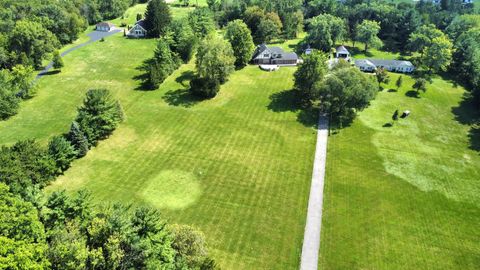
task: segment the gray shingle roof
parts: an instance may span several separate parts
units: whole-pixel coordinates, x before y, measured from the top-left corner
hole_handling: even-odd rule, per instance
[[[255,51],[253,58],[262,58],[258,56],[261,56],[265,50],[269,50],[272,54],[277,55],[281,55],[281,57],[275,57],[275,59],[280,60],[297,60],[299,56],[295,53],[291,52],[285,52],[282,48],[275,46],[269,47],[264,44],[262,44],[256,47],[258,48]]]
[[[145,20],[141,19],[143,20],[136,21],[138,22],[136,24],[140,26],[144,29],[146,30],[146,25]]]
[[[114,24],[109,22],[99,22],[101,23],[97,23],[96,26],[99,27],[104,27],[106,26],[110,28],[114,27]]]

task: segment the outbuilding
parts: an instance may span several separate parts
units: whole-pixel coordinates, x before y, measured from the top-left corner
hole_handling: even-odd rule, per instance
[[[109,22],[101,22],[97,24],[95,29],[96,31],[109,32],[115,28],[115,25]]]

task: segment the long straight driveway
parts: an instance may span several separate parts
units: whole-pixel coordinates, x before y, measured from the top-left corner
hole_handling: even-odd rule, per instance
[[[328,118],[320,114],[317,130],[317,140],[311,186],[309,198],[307,217],[303,243],[300,270],[316,270],[318,267],[318,260],[320,245],[321,228],[323,204],[323,196],[326,160],[327,150],[328,128]]]

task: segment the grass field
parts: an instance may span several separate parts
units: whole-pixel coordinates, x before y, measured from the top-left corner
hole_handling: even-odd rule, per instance
[[[435,78],[426,93],[421,93],[419,99],[412,90],[413,79],[404,76],[404,85],[398,92],[390,90],[399,75],[391,74],[392,82],[358,118],[352,125],[329,138],[321,250],[320,269],[478,269],[480,262],[480,154],[478,144],[473,141],[480,139],[479,133],[472,133],[471,121],[478,116],[469,103],[463,101],[464,89],[441,78]],[[392,127],[387,126],[395,109],[412,111],[412,115],[405,119],[401,119]]]
[[[102,42],[91,44],[69,54],[64,58],[65,66],[61,73],[43,77],[39,82],[38,96],[22,103],[19,114],[0,124],[0,144],[11,144],[21,139],[34,138],[45,144],[50,137],[67,131],[87,90],[91,88],[108,88],[120,101],[126,114],[126,119],[109,139],[103,141],[84,158],[74,162],[71,168],[47,190],[64,189],[71,191],[86,188],[92,191],[95,202],[116,202],[146,204],[159,208],[171,222],[194,225],[205,233],[214,257],[224,269],[293,269],[298,266],[302,240],[315,143],[315,131],[311,120],[296,111],[290,100],[294,68],[282,68],[279,72],[267,73],[252,65],[234,73],[215,99],[199,102],[191,97],[186,89],[193,70],[193,64],[184,65],[177,71],[156,91],[138,91],[140,82],[134,79],[141,72],[135,69],[146,59],[153,55],[155,40],[125,40],[120,32]]]

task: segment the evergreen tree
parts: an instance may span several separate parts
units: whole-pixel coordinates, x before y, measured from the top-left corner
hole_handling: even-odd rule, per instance
[[[48,145],[48,152],[55,162],[59,172],[63,172],[69,168],[71,163],[77,155],[77,153],[74,147],[65,137],[61,136],[54,136],[50,141]]]
[[[189,24],[187,20],[183,19],[182,20],[178,20],[174,22],[172,26],[173,34],[173,41],[174,41],[171,45],[171,49],[180,56],[184,63],[186,63],[190,61],[194,53],[194,50],[198,42],[197,38],[194,33],[192,28]]]
[[[145,15],[145,22],[147,30],[148,36],[153,38],[157,38],[166,33],[167,29],[171,22],[171,15],[169,7],[164,0],[152,0],[148,3]]]
[[[89,149],[89,146],[88,141],[84,133],[80,128],[79,124],[75,121],[71,124],[71,127],[67,137],[70,142],[74,147],[77,153],[77,157],[82,157],[86,155]]]
[[[123,119],[123,114],[117,100],[114,100],[109,91],[105,89],[92,89],[87,92],[83,105],[78,109],[78,115],[76,120],[88,140],[90,146],[95,145],[99,139],[103,139],[109,136]]]

